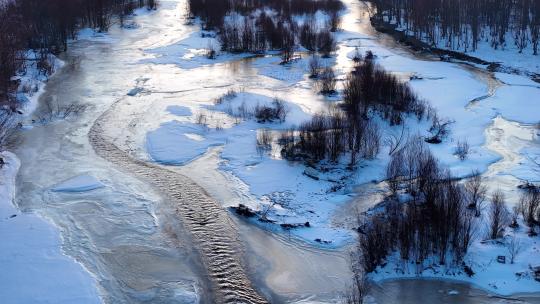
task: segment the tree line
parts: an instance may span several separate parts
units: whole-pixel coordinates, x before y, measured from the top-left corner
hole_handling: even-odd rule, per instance
[[[136,8],[146,6],[150,9],[156,8],[156,0],[18,0],[16,1],[8,1],[0,5],[0,103],[5,103],[14,100],[13,92],[17,89],[18,83],[10,80],[23,66],[26,60],[25,56],[26,50],[33,50],[39,54],[38,67],[46,70],[46,58],[48,54],[57,54],[67,49],[69,39],[76,39],[77,29],[84,27],[91,27],[105,32],[110,25],[112,16],[124,16],[131,13]]]
[[[418,273],[436,263],[441,265],[458,266],[466,275],[473,276],[475,271],[463,261],[471,244],[478,238],[493,240],[499,240],[505,236],[505,229],[517,229],[521,223],[517,220],[521,214],[523,222],[529,229],[529,237],[537,236],[540,225],[540,192],[537,188],[528,189],[522,192],[520,202],[512,210],[508,210],[504,193],[500,190],[495,190],[488,200],[488,191],[479,172],[474,172],[463,182],[453,176],[446,168],[442,167],[426,146],[425,141],[413,137],[399,150],[394,153],[387,167],[386,177],[390,194],[386,198],[382,205],[364,216],[359,216],[359,225],[358,258],[362,268],[368,273],[385,264],[388,256],[397,253],[404,263],[413,262]],[[505,242],[513,263],[519,248],[514,247],[511,242]]]
[[[413,0],[371,0],[376,9],[374,16],[376,21],[399,26],[415,37],[432,45],[445,47],[457,50],[475,51],[482,40],[495,49],[504,48],[513,43],[520,52],[530,46],[534,55],[538,55],[540,39],[540,2],[536,0],[502,0],[498,1],[486,0],[445,0],[435,1]]]
[[[205,29],[217,31],[222,50],[230,52],[248,52],[259,53],[268,50],[278,50],[282,52],[283,61],[287,62],[292,58],[295,49],[300,45],[313,52],[318,51],[327,57],[335,48],[335,40],[332,33],[338,29],[340,17],[339,12],[344,8],[340,0],[316,0],[280,1],[276,0],[264,1],[260,0],[246,1],[234,0],[230,1],[212,0],[189,0],[189,12],[192,18],[199,17]],[[321,24],[315,17],[316,12],[324,12],[327,20]],[[302,18],[295,18],[295,16],[302,16]]]

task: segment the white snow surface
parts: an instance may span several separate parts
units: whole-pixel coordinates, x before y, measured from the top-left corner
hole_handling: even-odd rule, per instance
[[[540,73],[540,55],[534,55],[532,44],[530,42],[521,52],[515,43],[515,39],[509,31],[505,38],[505,44],[500,46],[496,49],[491,46],[491,42],[487,39],[479,39],[477,49],[473,51],[470,47],[466,48],[465,44],[461,43],[458,47],[449,47],[446,40],[442,38],[436,43],[436,47],[447,50],[462,52],[468,55],[479,58],[485,61],[499,63],[505,66],[525,72]],[[405,28],[397,28],[400,30],[405,31]],[[482,31],[489,32],[487,28]],[[410,34],[413,35],[412,31]]]
[[[15,193],[15,180],[20,163],[16,156],[10,152],[4,151],[0,155],[7,162],[0,171],[0,231],[2,231],[2,241],[0,245],[0,298],[2,303],[97,303],[101,302],[94,280],[86,270],[80,264],[63,254],[61,247],[62,241],[59,236],[57,228],[36,215],[18,211],[13,204]]]
[[[83,192],[92,190],[104,187],[104,184],[94,177],[90,175],[85,174],[71,178],[58,184],[54,186],[51,190],[57,192]]]
[[[183,106],[178,106],[175,105],[167,107],[167,111],[174,115],[179,116],[191,116],[192,114],[191,109],[187,107]]]

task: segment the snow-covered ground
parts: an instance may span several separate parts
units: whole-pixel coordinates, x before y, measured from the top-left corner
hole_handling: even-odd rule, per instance
[[[326,247],[339,247],[352,241],[355,235],[346,225],[336,224],[335,215],[356,196],[355,186],[384,179],[385,167],[389,159],[387,146],[383,146],[380,155],[374,160],[361,162],[358,170],[352,173],[339,166],[325,166],[329,172],[315,172],[319,180],[308,177],[314,173],[302,164],[288,162],[281,158],[278,143],[279,132],[308,119],[321,108],[316,100],[306,100],[304,92],[313,90],[314,82],[308,78],[307,56],[282,66],[278,56],[251,57],[247,54],[229,55],[220,53],[215,61],[205,57],[205,50],[211,38],[201,36],[201,31],[195,31],[188,38],[148,51],[155,56],[145,61],[156,64],[173,64],[183,69],[187,69],[238,62],[252,71],[251,81],[261,86],[243,85],[237,95],[218,105],[213,105],[213,100],[195,104],[187,97],[172,106],[184,107],[189,105],[189,111],[179,107],[180,115],[172,118],[163,112],[161,126],[151,129],[146,136],[145,145],[149,158],[167,165],[185,165],[207,153],[214,153],[216,145],[220,147],[220,170],[229,177],[232,187],[248,199],[250,208],[267,213],[267,218],[279,224],[291,224],[300,226],[289,230],[275,228],[310,243]],[[339,50],[326,64],[333,64],[340,80],[351,69],[353,57],[357,49],[362,53],[368,50],[375,52],[377,63],[409,82],[416,92],[433,106],[441,118],[452,120],[451,133],[442,144],[429,146],[437,158],[457,176],[466,177],[474,170],[485,172],[504,157],[487,145],[488,129],[494,126],[497,117],[530,126],[540,120],[540,87],[526,77],[501,73],[494,75],[455,63],[419,59],[399,48],[390,48],[368,32],[362,32],[368,19],[358,20],[362,5],[354,1],[344,1],[348,7],[342,24],[343,30],[337,34]],[[540,286],[529,278],[522,278],[527,284],[518,284],[513,273],[526,267],[537,252],[534,242],[524,242],[527,248],[514,265],[507,265],[501,270],[488,265],[495,253],[505,251],[504,247],[476,242],[470,253],[478,265],[478,280],[450,275],[445,277],[466,280],[494,292],[505,293],[537,291]],[[290,110],[289,115],[284,123],[258,123],[252,118],[240,119],[233,114],[243,104],[249,107],[270,102],[276,95],[285,100]],[[408,117],[405,133],[411,136],[427,136],[430,122]],[[525,139],[524,148],[513,152],[522,160],[538,151],[534,135]],[[257,136],[268,129],[273,138],[271,149],[257,149]],[[454,153],[458,141],[466,140],[470,146],[470,152],[466,160],[461,161]],[[517,167],[534,179],[524,160],[520,165],[498,171],[497,176],[516,174]],[[384,137],[402,132],[400,126],[392,127],[382,120],[377,120],[384,130]],[[277,83],[298,94],[286,94],[270,88]],[[505,272],[504,277],[487,280],[498,270]],[[330,104],[340,100],[339,95],[332,98],[321,98]],[[389,274],[378,279],[396,278],[401,276]],[[196,124],[204,112],[204,124]],[[237,201],[228,201],[227,206],[235,206]],[[176,109],[169,106],[168,111],[175,115]],[[210,44],[218,45],[215,39]],[[509,203],[516,204],[515,198]]]
[[[100,297],[93,278],[81,265],[63,253],[61,247],[62,242],[57,228],[37,215],[29,213],[22,213],[13,206],[15,195],[15,181],[19,166],[19,161],[15,155],[9,152],[2,152],[0,155],[6,163],[0,170],[0,231],[2,231],[2,241],[0,245],[0,286],[0,298],[3,303],[100,303]]]
[[[43,92],[46,83],[52,75],[48,75],[42,71],[37,67],[39,55],[37,52],[29,50],[24,55],[27,60],[25,61],[23,70],[19,72],[16,76],[12,77],[13,80],[19,80],[20,82],[17,93],[17,100],[22,103],[22,111],[26,117],[32,114],[37,107],[39,98]],[[50,71],[53,75],[58,70],[64,66],[65,63],[50,53],[47,57],[47,61],[50,66]]]
[[[483,60],[489,62],[498,63],[515,71],[520,73],[527,74],[531,73],[536,74],[540,74],[540,55],[534,55],[533,45],[529,42],[521,52],[515,42],[515,38],[511,32],[507,32],[505,38],[505,44],[493,49],[491,45],[491,39],[486,37],[482,33],[476,50],[472,50],[471,41],[467,44],[456,41],[450,45],[445,37],[436,42],[435,47],[442,49],[460,52]],[[405,32],[414,37],[414,32],[407,32],[406,27],[397,27],[397,30]],[[480,29],[484,34],[489,36],[490,28]],[[427,42],[430,39],[422,39]]]

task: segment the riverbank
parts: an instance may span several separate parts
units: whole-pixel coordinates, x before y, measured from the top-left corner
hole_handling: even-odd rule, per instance
[[[539,148],[538,132],[533,129],[538,117],[528,115],[529,109],[540,109],[538,102],[518,104],[532,96],[540,96],[537,84],[528,78],[535,78],[537,74],[492,64],[488,61],[457,52],[433,48],[387,24],[380,24],[370,17],[368,23],[380,32],[388,34],[406,47],[422,54],[431,54],[451,57],[451,61],[458,63],[465,62],[470,66],[479,67],[470,69],[476,79],[486,83],[486,94],[470,100],[463,114],[454,116],[457,124],[452,127],[452,137],[463,127],[467,132],[466,138],[478,134],[481,147],[500,156],[496,161],[489,163],[485,169],[479,169],[483,174],[483,178],[490,190],[502,189],[507,197],[508,209],[518,204],[520,192],[518,186],[527,182],[536,182],[538,178],[535,166],[529,159],[534,159]],[[461,267],[453,267],[441,266],[434,263],[428,267],[416,265],[400,259],[398,253],[391,254],[383,267],[377,269],[370,277],[378,282],[400,279],[432,278],[468,282],[493,294],[508,295],[523,292],[537,292],[540,288],[540,284],[534,280],[534,262],[537,255],[537,238],[527,236],[526,228],[522,222],[519,229],[509,229],[503,242],[483,241],[484,235],[478,235],[465,260],[466,264],[471,266],[476,273],[472,278],[466,275]],[[501,265],[495,260],[499,254],[509,260],[507,244],[514,236],[518,239],[520,246],[521,263]],[[423,96],[434,96],[428,99],[433,100],[436,107],[440,107],[443,96],[431,92],[431,88],[421,85],[417,91]],[[449,100],[453,100],[452,105],[440,112],[449,113],[455,110],[457,102],[462,99],[451,90],[443,90]],[[479,119],[484,120],[477,133],[470,128],[478,123]],[[390,63],[400,69],[404,63]],[[460,126],[462,120],[468,121],[466,125]],[[465,117],[469,115],[476,116],[471,120]],[[478,115],[486,115],[483,119]],[[480,234],[485,233],[480,229]]]
[[[59,303],[76,301],[80,303],[101,303],[100,293],[96,285],[95,278],[77,261],[65,254],[62,248],[61,230],[48,220],[38,213],[21,211],[16,202],[16,181],[20,166],[20,161],[16,155],[8,151],[1,151],[0,158],[3,163],[0,167],[0,223],[3,239],[0,249],[0,267],[2,271],[0,278],[0,297],[6,303],[19,303],[39,301]],[[45,92],[47,83],[56,73],[60,72],[65,63],[54,55],[47,55],[47,63],[50,68],[50,74],[45,73],[38,68],[37,54],[31,50],[23,54],[26,59],[24,71],[13,78],[19,85],[17,96],[17,109],[11,112],[13,123],[3,127],[22,128],[29,128],[33,126],[27,123],[31,118],[38,105],[40,98]]]
[[[57,178],[45,164],[49,162],[46,151],[58,139],[56,131],[67,125],[75,125],[74,121],[82,118],[83,111],[70,115],[64,115],[63,110],[75,106],[88,109],[88,104],[79,103],[78,99],[86,94],[80,92],[68,98],[61,94],[61,90],[69,90],[68,84],[74,81],[81,81],[80,69],[84,64],[84,49],[91,53],[92,46],[101,50],[101,45],[117,42],[118,35],[99,33],[91,29],[81,29],[78,34],[78,39],[70,42],[70,50],[60,55],[61,59],[52,55],[47,55],[52,74],[45,74],[37,68],[36,54],[28,51],[24,57],[28,59],[25,70],[13,79],[19,81],[18,97],[20,108],[12,113],[16,121],[13,127],[17,129],[16,145],[9,147],[18,155],[5,151],[1,153],[6,163],[0,170],[0,215],[4,241],[0,247],[2,269],[0,297],[6,303],[27,303],[39,301],[55,303],[99,303],[111,298],[110,294],[104,295],[104,280],[111,280],[103,277],[85,260],[84,255],[74,252],[74,245],[85,243],[86,235],[74,241],[71,236],[73,229],[62,224],[51,212],[62,196],[83,197],[89,193],[91,198],[98,191],[103,191],[106,186],[90,175],[93,170]],[[202,297],[197,296],[195,287],[187,282],[184,294],[178,288],[176,298],[196,302]],[[55,166],[67,174],[71,165],[61,162]],[[139,17],[151,14],[145,8],[134,11]],[[33,178],[42,175],[44,179],[37,185]],[[36,189],[43,189],[37,196],[32,195]],[[141,253],[147,250],[140,246]],[[114,25],[112,31],[119,31]],[[153,262],[155,267],[160,262]],[[78,213],[85,212],[79,208]]]
[[[15,183],[20,164],[18,158],[12,153],[4,151],[0,153],[0,157],[4,160],[5,164],[0,167],[0,229],[2,233],[2,241],[0,245],[0,267],[2,271],[0,278],[0,297],[4,303],[30,303],[35,301],[57,303],[67,303],[75,301],[79,303],[101,303],[100,294],[95,284],[94,278],[77,261],[65,255],[62,249],[62,240],[58,228],[35,213],[22,212],[15,207]]]
[[[540,84],[540,64],[534,62],[540,62],[540,56],[519,54],[508,51],[502,50],[497,51],[484,46],[481,50],[468,53],[450,49],[442,48],[428,44],[421,40],[407,34],[406,31],[399,29],[396,25],[380,20],[381,18],[371,17],[370,20],[372,27],[379,32],[387,34],[391,36],[397,41],[409,47],[413,50],[419,52],[424,52],[438,56],[443,60],[449,60],[459,62],[467,62],[483,68],[490,72],[507,73],[527,76],[536,82]],[[519,60],[522,56],[527,56],[527,60]],[[498,61],[493,59],[497,57]]]

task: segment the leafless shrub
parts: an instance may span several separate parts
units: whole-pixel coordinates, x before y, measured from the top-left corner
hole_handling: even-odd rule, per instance
[[[370,61],[374,59],[375,58],[375,54],[370,50],[369,49],[366,53],[365,57],[363,58],[366,60]]]
[[[341,19],[338,11],[331,11],[330,14],[329,23],[326,28],[330,28],[331,33],[332,32],[335,32],[339,30],[341,23]]]
[[[284,64],[288,63],[293,59],[295,47],[295,38],[293,33],[289,31],[287,31],[283,33],[283,42],[281,50],[281,54],[282,64]]]
[[[362,267],[367,273],[374,271],[386,257],[389,252],[391,240],[388,237],[388,225],[385,224],[386,220],[382,215],[375,215],[369,219],[369,221],[363,229],[362,233],[359,236],[359,249],[362,259]]]
[[[500,190],[496,190],[492,195],[490,213],[489,239],[496,239],[500,237],[508,223],[509,217],[507,208],[506,210],[504,193]]]
[[[321,63],[319,57],[315,54],[313,54],[310,59],[309,62],[310,77],[313,78],[318,78],[321,68]]]
[[[465,254],[474,240],[478,235],[478,230],[476,226],[476,222],[474,212],[470,212],[470,210],[463,209],[462,219],[461,221],[462,227],[462,231],[459,237],[462,243],[462,254]]]
[[[41,50],[39,54],[38,61],[37,59],[36,65],[39,71],[45,76],[49,76],[53,74],[55,70],[55,66],[53,57],[50,54],[47,50]]]
[[[251,117],[252,117],[253,113],[248,108],[244,100],[239,107],[238,105],[237,113],[236,117],[237,116],[243,119],[247,119]]]
[[[208,125],[207,124],[207,116],[203,112],[199,112],[196,116],[196,120],[195,118],[196,124],[204,126]]]
[[[394,196],[399,191],[400,185],[402,179],[405,174],[404,161],[404,154],[401,150],[391,156],[392,158],[387,167],[386,172],[386,178],[389,188]]]
[[[314,115],[311,120],[303,123],[294,131],[288,131],[286,137],[283,141],[288,143],[283,146],[282,154],[284,158],[291,160],[307,160],[316,162],[326,159],[332,162],[337,162],[344,154],[349,153],[351,157],[351,165],[355,165],[358,156],[370,159],[375,157],[379,153],[380,145],[380,134],[378,125],[374,123],[362,119],[355,121],[347,121],[347,116],[341,109],[333,108],[328,112]]]
[[[327,28],[320,30],[317,35],[317,38],[318,50],[322,55],[325,58],[329,58],[331,55],[336,49],[336,43],[335,39],[332,34],[328,28]]]
[[[343,297],[342,303],[347,304],[360,304],[364,303],[364,299],[369,289],[369,284],[368,284],[361,260],[362,260],[360,252],[353,252],[350,257],[351,261],[351,270],[353,274],[350,286],[347,289]]]
[[[284,101],[276,97],[273,101],[271,106],[263,105],[257,105],[254,110],[254,115],[259,123],[272,122],[277,120],[280,122],[284,122],[288,113],[288,110]]]
[[[414,163],[409,161],[408,153],[418,150],[421,146],[410,143],[411,148],[406,147],[393,155],[392,161],[388,168],[389,181],[394,183],[393,193],[397,192],[400,184],[406,185],[411,183],[407,180],[411,171],[416,172],[413,176],[415,191],[419,194],[410,198],[404,203],[391,196],[384,202],[383,209],[372,210],[365,223],[360,226],[360,246],[363,258],[364,269],[369,273],[384,262],[387,255],[393,252],[399,252],[401,257],[405,261],[414,261],[422,268],[422,263],[427,259],[438,258],[440,264],[452,263],[454,265],[460,265],[468,249],[476,237],[478,232],[477,219],[471,211],[466,208],[466,196],[462,187],[448,171],[439,167],[436,159],[426,150],[417,155],[418,161]]]
[[[360,63],[363,59],[362,54],[361,55],[360,51],[358,47],[355,47],[355,52],[352,60],[356,63]]]
[[[519,206],[515,206],[512,208],[511,221],[511,222],[509,226],[510,227],[514,229],[518,228],[519,226],[518,220],[520,212],[520,208]]]
[[[214,104],[218,105],[224,103],[222,102],[228,101],[236,97],[237,96],[237,92],[233,89],[229,89],[226,93],[221,96],[214,101]]]
[[[401,188],[405,188],[411,196],[416,196],[421,192],[425,190],[426,185],[438,178],[439,172],[437,161],[425,146],[425,144],[419,137],[413,137],[408,140],[402,149],[392,155],[392,159],[388,165],[387,170],[387,180],[390,186],[390,190],[394,193]]]
[[[506,247],[509,253],[510,257],[510,264],[514,264],[516,256],[517,256],[522,249],[522,245],[519,239],[514,235],[512,235],[506,243]]]
[[[521,211],[523,218],[525,222],[529,227],[534,228],[535,226],[540,224],[540,191],[535,189],[533,190],[529,190],[522,193],[520,200],[519,207]]]
[[[360,151],[362,156],[366,159],[374,159],[380,151],[381,141],[380,142],[381,135],[378,127],[372,122],[368,122],[365,128],[364,135],[361,140],[362,142]]]
[[[208,59],[212,59],[210,60],[216,59],[217,55],[217,52],[215,47],[213,43],[209,40],[205,55]]]
[[[435,114],[432,118],[432,124],[429,129],[428,131],[431,133],[431,137],[427,138],[426,137],[426,142],[434,144],[438,144],[442,142],[447,135],[449,134],[450,130],[449,128],[452,123],[455,123],[452,121],[447,119],[443,119],[439,118],[439,116]]]
[[[470,147],[468,141],[466,140],[462,140],[464,141],[458,141],[454,153],[461,161],[464,161],[468,156]]]
[[[332,68],[331,67],[328,67],[324,68],[319,77],[319,81],[318,83],[320,88],[320,92],[323,94],[334,94],[336,91],[336,77],[334,72]]]
[[[385,71],[382,67],[378,65],[371,59],[373,53],[367,53],[363,60],[357,64],[352,72],[348,75],[344,84],[344,103],[347,111],[353,115],[361,115],[367,118],[370,110],[379,113],[384,118],[394,125],[402,123],[402,115],[409,113],[417,115],[420,120],[423,116],[425,111],[425,104],[413,91],[407,83],[400,82],[398,78],[394,75]]]
[[[301,25],[299,29],[300,35],[300,41],[301,45],[311,52],[315,52],[317,49],[317,36],[316,19],[314,15],[310,15],[305,22]]]
[[[389,147],[389,155],[391,156],[398,151],[402,149],[404,144],[408,141],[408,135],[405,129],[405,125],[402,125],[402,126],[401,130],[399,134],[391,133],[387,135],[384,141],[385,145]]]
[[[271,150],[272,148],[273,136],[271,130],[267,129],[262,129],[257,132],[257,144],[256,148],[259,155],[261,156],[266,152]]]
[[[280,122],[284,122],[285,121],[289,111],[288,107],[286,105],[285,101],[282,101],[284,100],[275,97],[272,104],[274,108],[275,116]]]
[[[218,131],[219,131],[223,130],[223,124],[221,120],[217,120],[215,126],[215,130]]]

